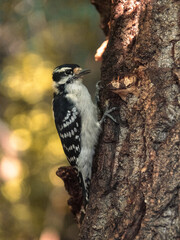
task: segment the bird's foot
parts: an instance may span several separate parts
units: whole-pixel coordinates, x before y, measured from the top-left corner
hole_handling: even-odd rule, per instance
[[[117,110],[117,107],[114,107],[110,109],[109,110],[109,106],[107,106],[105,111],[99,123],[100,123],[100,126],[105,120],[106,122],[106,119],[107,117],[111,119],[111,120],[117,124],[119,123],[116,121],[116,119],[110,114],[114,111]]]

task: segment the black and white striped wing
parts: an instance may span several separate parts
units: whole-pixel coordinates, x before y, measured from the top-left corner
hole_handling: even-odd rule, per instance
[[[81,149],[81,141],[80,137],[81,129],[81,120],[79,112],[76,107],[72,107],[72,109],[67,110],[66,114],[62,121],[59,123],[60,122],[56,122],[57,131],[58,131],[62,144],[64,151],[71,165],[74,166],[76,165],[76,161],[80,153]]]

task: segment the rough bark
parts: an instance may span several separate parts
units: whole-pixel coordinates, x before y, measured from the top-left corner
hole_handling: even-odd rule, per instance
[[[179,30],[178,26],[179,22],[178,17],[179,1],[167,0],[118,0],[92,0],[100,14],[101,18],[101,26],[109,40],[105,53],[104,51],[101,72],[102,88],[100,92],[100,108],[104,109],[105,103],[108,99],[111,106],[119,108],[113,115],[119,123],[119,126],[109,120],[104,124],[103,133],[101,134],[94,162],[90,193],[90,198],[85,217],[80,229],[80,239],[86,240],[145,239],[165,239],[169,240],[180,239],[180,223],[179,219],[180,197],[179,139],[180,115],[180,109],[178,103],[178,97],[180,80],[179,79],[180,73],[178,68],[180,52]]]
[[[71,166],[69,166],[59,167],[56,173],[56,175],[64,181],[64,186],[70,197],[67,203],[68,203],[69,206],[79,226],[81,225],[85,215],[85,212],[86,202],[84,202],[83,197],[82,188],[79,182],[78,174],[76,169]]]

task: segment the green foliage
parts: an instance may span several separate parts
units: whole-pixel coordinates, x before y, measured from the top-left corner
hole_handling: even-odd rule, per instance
[[[0,2],[1,8],[0,54],[1,58],[0,85],[0,203],[0,240],[21,239],[59,240],[57,239],[74,240],[77,235],[77,228],[67,206],[67,196],[63,184],[55,173],[59,166],[68,164],[55,128],[52,115],[51,103],[52,99],[51,80],[52,71],[56,66],[66,62],[77,63],[85,67],[92,66],[93,69],[97,69],[93,61],[93,55],[98,45],[98,40],[101,36],[97,36],[97,27],[98,17],[95,10],[88,1],[66,1],[30,0],[26,1],[13,0]]]

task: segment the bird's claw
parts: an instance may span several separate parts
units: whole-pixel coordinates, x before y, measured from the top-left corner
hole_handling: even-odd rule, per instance
[[[118,123],[110,113],[111,113],[116,110],[117,110],[117,107],[114,107],[110,109],[108,109],[108,106],[107,106],[102,118],[101,117],[100,124],[102,124],[105,120],[106,122],[106,117],[110,118],[111,120],[117,124],[118,124]]]

